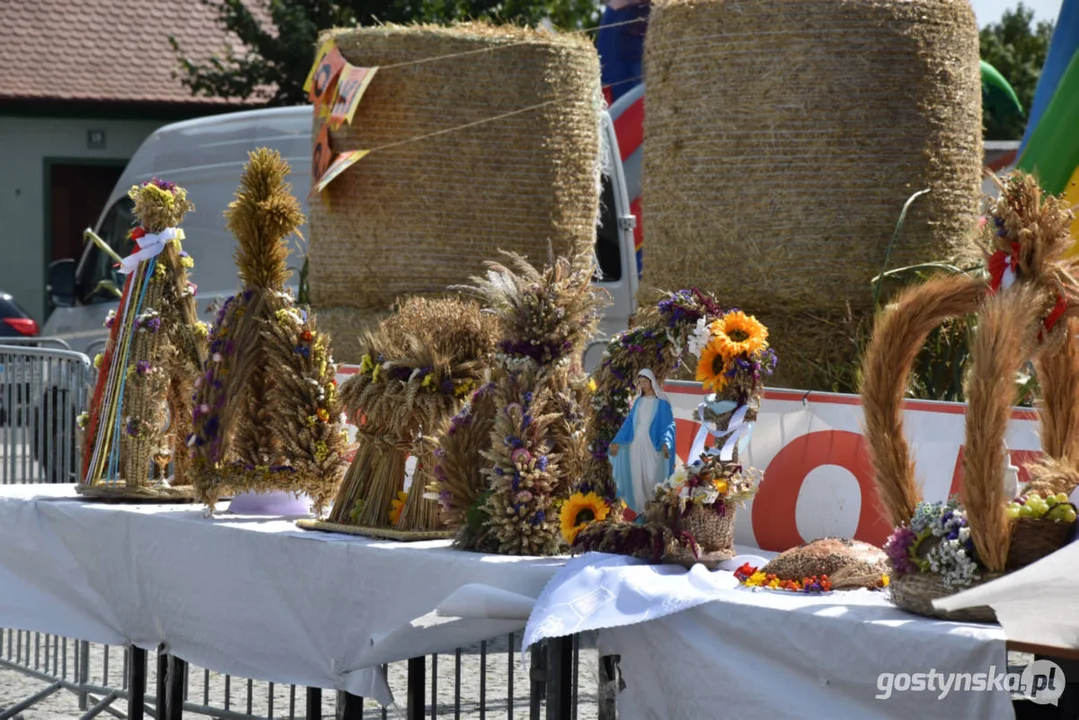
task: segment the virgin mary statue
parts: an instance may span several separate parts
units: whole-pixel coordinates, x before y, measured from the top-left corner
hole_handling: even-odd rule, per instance
[[[646,502],[652,499],[655,486],[673,474],[676,428],[671,405],[651,370],[643,369],[638,374],[637,383],[640,393],[634,402],[630,412],[611,444],[608,453],[616,483],[618,495],[635,514],[642,513]]]

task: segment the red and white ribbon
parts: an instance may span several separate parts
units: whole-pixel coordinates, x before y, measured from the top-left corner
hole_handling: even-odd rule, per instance
[[[140,262],[156,257],[164,248],[168,241],[176,239],[183,239],[183,234],[181,230],[171,226],[159,233],[132,234],[137,243],[138,250],[121,260],[119,271],[122,274],[130,274],[136,270]]]

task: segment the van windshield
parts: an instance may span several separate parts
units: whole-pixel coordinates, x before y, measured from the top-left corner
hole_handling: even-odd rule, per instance
[[[91,242],[83,261],[80,266],[77,281],[77,291],[83,304],[96,304],[118,301],[118,295],[111,288],[122,288],[123,277],[115,266],[116,261]],[[132,248],[128,236],[135,223],[133,212],[133,202],[129,197],[123,196],[109,210],[100,228],[99,236],[121,257],[129,254]]]

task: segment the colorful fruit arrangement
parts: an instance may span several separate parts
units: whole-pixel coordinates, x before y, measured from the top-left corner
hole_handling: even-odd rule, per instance
[[[1035,493],[1028,493],[1008,504],[1006,510],[1009,518],[1016,519],[1024,518],[1037,519],[1044,518],[1054,521],[1068,523],[1075,523],[1077,516],[1076,507],[1069,502],[1069,498],[1065,493],[1061,493],[1043,498]]]

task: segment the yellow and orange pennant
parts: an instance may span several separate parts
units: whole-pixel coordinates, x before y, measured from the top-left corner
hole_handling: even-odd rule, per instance
[[[313,66],[304,84],[304,89],[314,107],[315,117],[327,119],[320,124],[313,147],[311,171],[312,193],[322,193],[334,179],[369,153],[369,150],[355,150],[334,154],[331,145],[330,130],[336,130],[346,123],[351,124],[361,100],[379,67],[366,68],[354,66],[347,62],[331,38],[320,46]]]
[[[330,128],[337,129],[343,123],[351,123],[363,95],[377,71],[379,67],[363,68],[346,64],[339,76],[335,91],[335,97],[329,117]]]
[[[358,150],[356,151],[347,151],[335,156],[333,160],[316,183],[313,184],[313,192],[320,193],[326,189],[330,183],[350,167],[368,154],[369,150]]]

